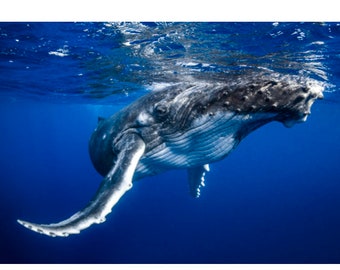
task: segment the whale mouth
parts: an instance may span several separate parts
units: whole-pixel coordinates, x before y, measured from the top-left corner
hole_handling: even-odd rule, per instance
[[[306,121],[308,117],[311,113],[311,108],[314,102],[318,99],[322,99],[324,98],[323,94],[324,86],[312,80],[306,83],[306,87],[304,87],[302,91],[297,91],[293,99],[292,104],[289,108],[288,115],[279,117],[281,122],[287,127],[291,127],[298,123],[302,123]]]
[[[304,113],[300,118],[296,119],[288,119],[281,122],[283,123],[285,127],[290,128],[294,126],[296,124],[306,122],[307,118],[310,113]]]

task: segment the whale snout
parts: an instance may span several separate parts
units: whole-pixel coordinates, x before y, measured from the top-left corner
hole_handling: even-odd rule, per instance
[[[295,124],[305,122],[311,113],[311,108],[316,99],[323,99],[323,93],[324,87],[318,83],[307,82],[306,87],[302,87],[296,90],[292,95],[291,101],[287,107],[286,105],[287,112],[283,112],[279,117],[283,117],[279,121],[283,123],[287,127],[291,127]]]

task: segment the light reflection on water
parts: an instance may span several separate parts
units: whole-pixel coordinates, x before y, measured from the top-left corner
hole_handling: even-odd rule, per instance
[[[196,80],[222,80],[225,76],[250,70],[269,70],[286,74],[296,74],[313,78],[328,83],[330,87],[336,85],[328,80],[333,71],[331,59],[336,59],[337,55],[333,40],[340,30],[338,24],[297,23],[39,23],[21,24],[21,31],[11,32],[11,25],[3,23],[0,26],[0,39],[4,45],[1,50],[2,68],[7,71],[1,77],[3,92],[16,90],[19,95],[47,96],[79,103],[80,100],[106,103],[111,96],[122,98],[129,96],[139,96],[144,92],[138,92],[156,83],[171,83],[180,82],[188,78],[192,81]],[[32,80],[38,72],[42,80]]]

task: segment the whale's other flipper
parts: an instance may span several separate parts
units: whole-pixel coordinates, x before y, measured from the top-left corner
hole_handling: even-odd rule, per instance
[[[204,184],[205,178],[204,180],[205,173],[209,171],[209,166],[210,165],[206,164],[205,165],[197,167],[189,168],[188,171],[188,179],[190,191],[190,193],[193,197],[198,198],[200,195],[200,188],[206,184]]]
[[[145,150],[145,142],[136,134],[126,134],[121,139],[120,144],[121,148],[114,166],[103,180],[96,194],[86,207],[69,218],[58,223],[50,224],[36,224],[20,220],[18,220],[19,223],[27,228],[39,233],[45,234],[49,236],[67,236],[70,234],[77,234],[82,230],[90,226],[95,223],[101,223],[105,221],[106,215],[110,213],[112,208],[119,200],[132,186],[132,178],[138,163]]]

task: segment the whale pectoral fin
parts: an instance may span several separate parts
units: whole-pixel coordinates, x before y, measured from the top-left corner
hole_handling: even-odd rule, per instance
[[[204,180],[205,174],[205,173],[209,171],[209,166],[210,165],[206,164],[205,165],[197,167],[189,168],[188,171],[188,179],[190,191],[190,193],[193,197],[198,198],[200,195],[200,188],[206,184],[204,184],[205,178]]]
[[[45,234],[49,236],[67,236],[70,234],[76,234],[95,223],[99,224],[105,221],[106,215],[110,213],[113,207],[125,193],[127,191],[132,187],[132,181],[135,170],[138,163],[145,150],[145,142],[136,134],[125,134],[120,141],[121,150],[118,155],[116,163],[111,170],[103,180],[93,199],[90,201],[86,207],[69,218],[58,223],[50,224],[36,224],[20,220],[18,220],[19,223],[27,228],[39,233]]]

